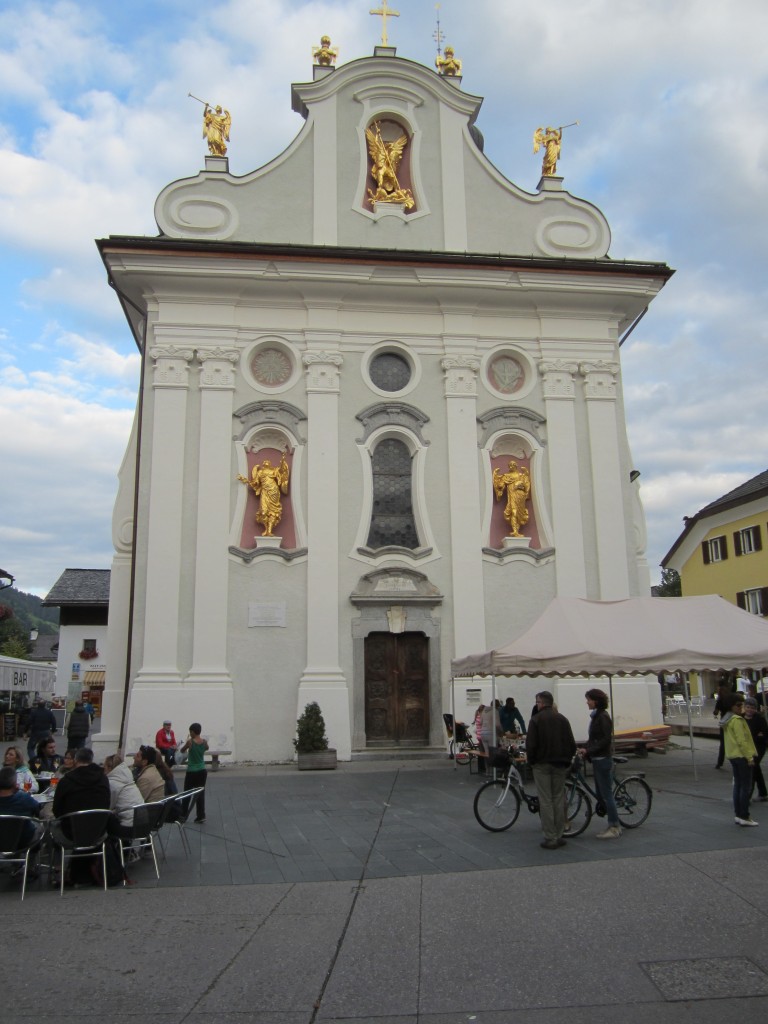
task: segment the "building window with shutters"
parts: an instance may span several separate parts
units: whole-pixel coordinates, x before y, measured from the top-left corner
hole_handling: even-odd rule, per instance
[[[704,541],[702,545],[702,549],[704,564],[716,563],[726,560],[728,556],[727,545],[727,541],[725,536],[720,536]]]
[[[768,614],[768,587],[763,587],[743,591],[737,593],[737,603],[739,607],[753,614],[764,616]]]
[[[734,541],[734,548],[736,556],[744,555],[756,552],[762,550],[761,535],[760,527],[756,525],[741,530],[735,531],[733,535]]]

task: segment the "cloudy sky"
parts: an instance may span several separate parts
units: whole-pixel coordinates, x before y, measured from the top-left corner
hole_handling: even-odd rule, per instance
[[[138,356],[92,240],[112,234],[156,234],[153,201],[164,184],[202,169],[201,108],[187,94],[222,103],[234,113],[230,169],[243,175],[281,152],[304,123],[290,107],[290,84],[311,79],[311,47],[327,32],[345,61],[371,54],[382,30],[368,0],[167,0],[15,2],[0,7],[0,545],[0,562],[23,590],[45,594],[65,567],[108,567],[111,559],[111,508],[136,396]],[[678,270],[622,350],[630,438],[648,518],[650,563],[655,568],[683,525],[680,519],[767,467],[768,427],[765,411],[768,124],[768,79],[765,62],[768,4],[763,0],[704,3],[699,0],[472,0],[442,0],[439,11],[445,39],[464,61],[463,89],[485,98],[479,119],[488,158],[518,186],[534,192],[542,163],[531,152],[531,131],[540,124],[582,123],[567,132],[559,170],[569,191],[600,206],[613,227],[612,257],[666,262]],[[433,66],[436,9],[432,0],[391,0],[390,41],[401,56]]]

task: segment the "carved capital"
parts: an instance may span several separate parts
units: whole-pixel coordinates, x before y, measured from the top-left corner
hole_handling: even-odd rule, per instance
[[[152,347],[149,352],[150,357],[153,361],[153,388],[187,388],[190,364],[193,358],[194,353],[192,348],[169,345],[158,345]]]
[[[235,349],[217,347],[208,349],[198,349],[197,355],[200,366],[200,388],[234,389],[235,383],[235,365],[238,361],[239,355]]]
[[[589,400],[615,400],[617,395],[616,386],[616,380],[619,370],[619,364],[613,361],[597,360],[598,361],[580,363],[580,372],[584,378],[584,385],[585,397]]]
[[[340,389],[340,368],[343,363],[343,357],[337,352],[309,352],[304,354],[303,359],[306,375],[306,392],[333,393],[338,393]]]
[[[575,398],[575,384],[574,377],[578,370],[578,363],[566,360],[544,360],[539,363],[539,370],[543,383],[543,393],[545,399],[567,399],[571,400]]]
[[[442,358],[441,364],[445,377],[445,396],[477,396],[477,376],[480,366],[480,361],[474,357],[462,356],[453,356]]]

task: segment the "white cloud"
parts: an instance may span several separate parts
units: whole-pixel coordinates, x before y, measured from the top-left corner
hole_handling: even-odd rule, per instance
[[[463,91],[486,97],[479,119],[490,160],[524,189],[535,189],[541,161],[531,153],[531,133],[538,124],[582,121],[566,133],[561,164],[567,189],[603,207],[613,229],[612,257],[666,260],[678,270],[621,351],[630,440],[648,508],[650,562],[656,563],[678,534],[682,518],[765,467],[768,433],[762,412],[766,342],[764,269],[768,256],[764,194],[768,156],[764,55],[768,10],[765,0],[735,0],[729,5],[667,0],[555,0],[537,7],[487,0],[466,4],[447,0],[440,6],[444,33],[464,62]],[[186,93],[226,105],[234,114],[229,166],[240,175],[278,156],[304,123],[290,108],[290,83],[311,79],[310,47],[327,31],[346,62],[371,53],[381,27],[356,0],[213,0],[205,5],[132,3],[130,12],[97,0],[29,4],[0,12],[0,83],[6,103],[0,118],[0,247],[11,270],[20,253],[28,259],[8,293],[0,359],[0,388],[15,410],[12,439],[34,459],[46,460],[46,444],[74,473],[67,481],[80,494],[84,437],[102,415],[126,435],[138,357],[92,240],[112,234],[155,234],[154,199],[170,180],[199,173],[205,157],[200,108]],[[432,66],[435,5],[404,6],[389,32],[400,56]],[[36,488],[39,506],[51,500],[40,476],[28,477],[21,458],[3,476],[15,490]],[[52,417],[61,417],[53,432],[74,431],[76,452],[51,435]],[[63,523],[57,524],[57,550],[72,553]],[[108,431],[106,465],[120,458]],[[35,521],[31,506],[19,529]]]

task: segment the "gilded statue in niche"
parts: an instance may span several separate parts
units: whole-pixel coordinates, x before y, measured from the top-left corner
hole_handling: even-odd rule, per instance
[[[516,461],[510,461],[508,465],[508,472],[502,473],[498,467],[494,468],[493,479],[493,487],[496,499],[501,500],[506,489],[506,506],[504,510],[504,518],[510,526],[509,536],[516,537],[521,537],[521,528],[526,525],[529,519],[529,514],[526,504],[530,500],[531,484],[529,472],[526,467],[518,468]]]
[[[411,191],[401,187],[397,175],[397,171],[409,140],[405,133],[392,141],[385,141],[382,135],[380,122],[376,121],[365,131],[371,163],[370,173],[377,185],[376,190],[368,189],[368,200],[372,206],[376,203],[403,204],[407,210],[415,205]]]
[[[280,522],[282,514],[281,492],[284,496],[288,493],[289,469],[284,450],[278,467],[273,467],[269,459],[252,467],[250,480],[239,474],[237,479],[248,486],[259,500],[259,507],[255,517],[256,523],[264,526],[263,536],[273,536],[274,529]]]

